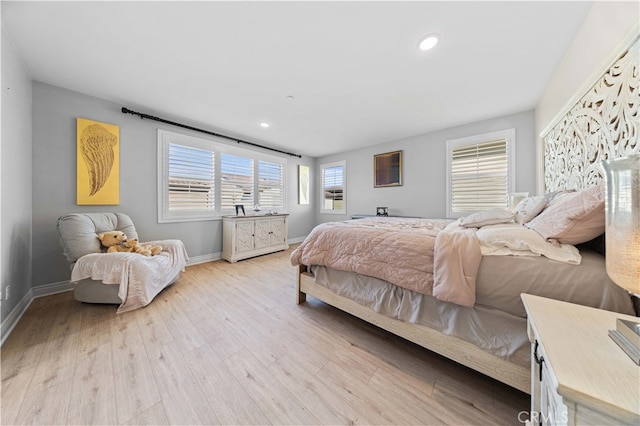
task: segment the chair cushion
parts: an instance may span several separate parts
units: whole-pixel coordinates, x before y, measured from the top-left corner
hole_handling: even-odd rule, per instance
[[[66,215],[59,218],[57,223],[57,227],[63,249],[63,253],[68,261],[72,265],[81,257],[90,253],[99,253],[103,251],[100,242],[96,236],[100,233],[110,231],[120,231],[125,233],[128,238],[139,238],[133,223],[129,216],[123,213],[109,213],[75,213]]]

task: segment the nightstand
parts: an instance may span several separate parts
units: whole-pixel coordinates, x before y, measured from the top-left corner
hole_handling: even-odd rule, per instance
[[[532,346],[532,385],[531,424],[553,425],[557,424],[570,425],[640,424],[640,369],[618,346],[608,335],[608,330],[615,329],[617,317],[639,322],[640,318],[526,294],[521,294],[528,319],[528,333]]]

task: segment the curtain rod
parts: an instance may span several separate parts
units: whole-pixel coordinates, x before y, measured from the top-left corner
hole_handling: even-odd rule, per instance
[[[148,119],[196,131],[214,136],[232,140],[238,143],[246,144],[264,149],[269,150],[296,157],[301,158],[301,155],[284,151],[274,148],[239,139],[202,129],[168,120],[131,110],[125,107],[121,107],[121,112],[127,114],[138,115],[142,119]]]

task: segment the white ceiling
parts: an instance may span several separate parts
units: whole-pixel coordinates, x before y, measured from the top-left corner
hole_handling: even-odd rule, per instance
[[[2,1],[2,20],[32,79],[117,102],[140,112],[176,119],[214,131],[297,153],[317,157],[534,108],[547,83],[590,8],[591,2],[512,1],[494,2],[475,1],[349,2],[202,2],[18,2]],[[436,31],[442,42],[432,51],[422,52],[416,48],[420,36]],[[258,123],[267,120],[272,126],[264,130]]]

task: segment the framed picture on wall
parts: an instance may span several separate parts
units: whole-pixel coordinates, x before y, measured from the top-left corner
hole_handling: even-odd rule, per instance
[[[119,205],[119,126],[77,117],[77,205]]]
[[[310,197],[309,192],[310,176],[310,170],[309,166],[303,165],[298,165],[298,178],[299,182],[298,197],[298,204],[303,205],[308,205]]]
[[[376,188],[380,187],[401,186],[402,184],[402,151],[396,151],[374,155],[374,187]]]

